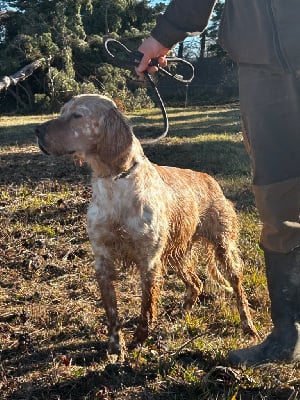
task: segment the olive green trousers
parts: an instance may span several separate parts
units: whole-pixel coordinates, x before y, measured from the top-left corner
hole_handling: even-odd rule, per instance
[[[300,75],[285,72],[276,67],[261,65],[250,65],[240,64],[239,70],[240,105],[245,145],[251,160],[253,176],[253,189],[257,206],[262,223],[261,245],[263,249],[274,252],[287,253],[300,245]]]

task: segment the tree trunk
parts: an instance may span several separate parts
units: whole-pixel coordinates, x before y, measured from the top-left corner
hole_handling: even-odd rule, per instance
[[[205,32],[201,33],[200,38],[200,52],[199,56],[201,60],[202,59],[205,57],[206,44],[206,41],[207,31],[203,31]]]
[[[178,56],[179,58],[183,58],[184,45],[183,42],[181,42],[179,43],[178,52]]]

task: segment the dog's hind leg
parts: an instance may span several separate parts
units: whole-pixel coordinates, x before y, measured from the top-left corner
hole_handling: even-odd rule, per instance
[[[231,242],[225,250],[223,247],[218,247],[216,250],[216,258],[219,262],[219,266],[221,271],[229,282],[231,286],[236,297],[237,302],[237,306],[240,316],[242,327],[245,332],[250,334],[253,336],[258,336],[257,331],[252,321],[247,299],[242,283],[242,269],[243,263],[241,259],[235,246]]]
[[[195,243],[198,239],[192,238],[192,240],[188,243],[181,242],[181,248],[176,248],[168,258],[168,263],[175,272],[178,277],[185,285],[185,290],[183,306],[184,310],[188,312],[192,309],[203,289],[203,284],[198,275],[195,269],[198,259],[198,247],[196,253],[195,248]]]
[[[203,284],[195,271],[194,264],[195,260],[191,259],[190,255],[188,254],[180,261],[174,266],[177,276],[182,280],[185,285],[185,293],[183,307],[187,312],[190,311],[196,302],[203,289]]]
[[[243,262],[240,256],[237,245],[238,235],[238,227],[236,214],[231,204],[224,199],[217,203],[216,201],[214,210],[210,215],[213,228],[210,233],[209,241],[214,247],[212,255],[211,264],[209,267],[210,271],[218,282],[219,270],[223,276],[223,282],[221,277],[221,283],[224,284],[224,277],[230,284],[237,299],[237,306],[240,316],[242,327],[244,331],[254,336],[258,336],[256,329],[252,321],[247,299],[242,283],[243,275]]]

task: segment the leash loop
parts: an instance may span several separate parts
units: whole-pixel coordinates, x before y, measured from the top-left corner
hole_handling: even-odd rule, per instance
[[[139,65],[143,57],[143,53],[137,50],[133,51],[129,50],[125,45],[117,40],[112,38],[109,38],[105,40],[104,46],[106,51],[116,65],[122,68],[127,68],[131,69]],[[166,56],[167,61],[170,63],[176,63],[181,64],[189,69],[191,74],[187,79],[182,76],[177,74],[173,74],[168,71],[164,68],[160,67],[156,58],[152,59],[149,64],[149,66],[156,66],[160,72],[170,77],[179,82],[184,83],[189,83],[193,80],[194,76],[194,68],[192,64],[188,61],[178,57]],[[117,57],[109,48],[109,45],[112,43],[116,44],[124,50],[123,54],[119,52]]]
[[[120,68],[133,69],[139,65],[143,57],[143,53],[139,51],[132,51],[125,46],[124,44],[113,38],[107,38],[104,43],[104,48],[111,59],[113,64]],[[144,144],[150,144],[159,141],[167,135],[169,128],[168,116],[162,99],[155,83],[151,75],[146,71],[144,71],[145,78],[149,83],[158,101],[159,106],[162,112],[164,123],[164,132],[157,137],[152,139],[139,139]],[[169,63],[179,63],[190,68],[191,74],[188,78],[184,78],[182,75],[174,74],[159,66],[157,59],[152,59],[149,65],[157,67],[159,72],[160,72],[181,83],[189,84],[194,79],[194,68],[192,64],[182,58],[174,57],[167,57],[166,58]],[[121,47],[121,51],[118,51],[118,56],[109,49],[110,44],[114,44]]]

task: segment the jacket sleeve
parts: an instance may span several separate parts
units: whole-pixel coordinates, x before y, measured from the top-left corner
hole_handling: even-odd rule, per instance
[[[188,36],[194,35],[203,31],[207,25],[216,1],[217,0],[172,0],[168,6],[164,14],[158,16],[155,28],[152,30],[151,35],[167,48],[171,48],[175,44],[183,40]]]

